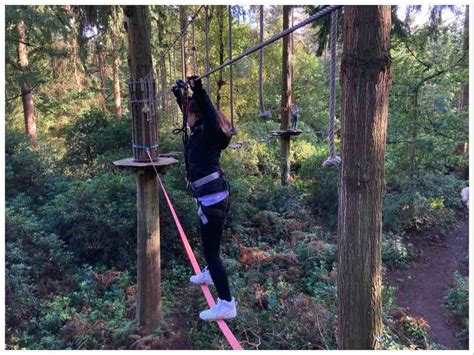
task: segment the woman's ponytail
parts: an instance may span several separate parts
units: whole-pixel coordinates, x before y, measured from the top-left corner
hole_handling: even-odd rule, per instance
[[[232,128],[232,126],[230,121],[221,111],[217,111],[218,115],[217,114],[218,120],[218,122],[220,129],[228,139],[232,137],[232,132],[231,134]]]

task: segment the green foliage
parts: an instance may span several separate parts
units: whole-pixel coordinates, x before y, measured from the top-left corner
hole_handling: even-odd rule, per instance
[[[469,338],[469,280],[468,276],[463,276],[456,271],[454,274],[454,285],[449,291],[445,298],[445,306],[451,314],[462,321],[462,325],[463,327],[462,331],[457,334],[458,339],[462,341],[467,343]]]
[[[130,335],[137,332],[136,324],[129,318],[129,310],[132,306],[133,299],[128,296],[131,281],[128,273],[118,273],[109,278],[102,278],[90,267],[86,265],[78,270],[71,280],[73,289],[66,295],[59,295],[52,297],[40,305],[36,315],[31,318],[31,327],[27,338],[19,342],[17,346],[33,350],[54,349],[121,349],[126,348],[131,344]],[[108,276],[107,272],[101,276]]]
[[[38,308],[42,298],[50,292],[54,293],[61,289],[62,277],[74,266],[72,253],[68,251],[63,242],[57,235],[47,233],[41,230],[41,221],[27,207],[32,202],[20,194],[19,197],[6,208],[6,256],[5,273],[6,329],[10,341],[20,343],[29,342],[27,335],[31,326],[25,319],[30,319],[38,314]]]
[[[136,247],[135,227],[136,223],[135,192],[135,181],[131,175],[115,175],[111,173],[104,173],[85,180],[71,183],[63,193],[57,195],[42,208],[47,228],[59,234],[81,263],[102,263],[106,265],[113,265],[119,269],[130,266],[135,258],[134,251]]]
[[[391,269],[399,269],[405,267],[408,261],[409,257],[407,247],[404,243],[403,239],[398,235],[392,233],[382,234],[382,258],[383,264],[387,267]]]
[[[452,176],[438,173],[426,172],[424,176],[416,181],[405,181],[397,186],[389,189],[385,196],[383,213],[384,223],[384,228],[388,230],[401,231],[405,230],[426,231],[434,231],[444,233],[455,222],[455,211],[462,208],[460,197],[460,192],[465,183]]]
[[[339,170],[337,167],[331,168],[323,168],[322,165],[329,155],[326,147],[318,151],[318,154],[312,156],[303,162],[301,169],[301,180],[312,182],[309,186],[310,193],[308,199],[308,203],[310,203],[317,212],[320,217],[322,222],[333,228],[337,225],[338,195],[338,181]]]
[[[130,124],[128,118],[124,118],[118,119],[114,117],[106,117],[100,110],[94,109],[77,119],[74,123],[66,128],[64,133],[67,144],[67,151],[63,159],[62,163],[66,170],[73,168],[71,173],[81,178],[88,177],[100,171],[110,170],[113,159],[118,159],[126,154],[125,148],[130,147]]]
[[[46,145],[42,145],[36,148],[31,147],[29,142],[25,135],[12,130],[7,129],[5,145],[5,187],[7,199],[12,198],[21,193],[25,193],[35,200],[40,199],[46,195],[48,191],[48,182],[54,169],[54,162],[51,156],[52,152]]]
[[[396,307],[391,310],[386,316],[386,325],[384,326],[382,335],[380,339],[381,348],[385,350],[419,350],[423,349],[428,350],[432,350],[438,348],[438,345],[429,340],[428,331],[429,333],[429,325],[422,317],[413,317],[407,315],[404,308]]]

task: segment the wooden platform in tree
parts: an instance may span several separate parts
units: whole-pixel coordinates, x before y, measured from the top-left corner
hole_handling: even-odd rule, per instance
[[[159,173],[164,173],[166,168],[170,166],[178,163],[179,161],[164,154],[159,156],[158,160],[154,161],[153,163],[149,162],[138,162],[133,159],[135,158],[127,158],[112,162],[114,165],[120,168],[131,169],[140,170],[138,169],[146,170],[150,169],[153,170],[153,164],[154,164],[156,168]]]
[[[281,136],[285,137],[290,136],[297,136],[301,134],[302,132],[301,130],[297,129],[290,129],[286,130],[275,130],[270,132],[270,137]]]

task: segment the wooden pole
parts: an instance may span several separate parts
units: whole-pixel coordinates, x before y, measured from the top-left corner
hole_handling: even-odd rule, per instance
[[[131,106],[132,125],[133,131],[134,157],[136,161],[145,162],[150,161],[145,149],[150,146],[150,151],[153,159],[157,159],[158,155],[157,138],[157,129],[156,110],[151,105],[155,101],[144,102],[149,98],[156,96],[156,85],[155,80],[144,80],[154,73],[153,72],[150,40],[151,34],[151,25],[147,6],[125,6],[125,15],[127,16],[128,50],[128,61],[130,72],[130,78],[129,91]]]
[[[151,334],[156,327],[162,320],[160,252],[160,240],[158,190],[158,183],[154,171],[149,169],[138,169],[137,178],[137,251],[138,256],[137,271],[137,285],[138,291],[136,316],[138,324],[143,334]],[[127,20],[128,48],[128,59],[131,81],[136,82],[153,72],[150,41],[150,19],[147,6],[125,6],[125,13]],[[156,124],[156,113],[149,103],[135,100],[142,100],[155,95],[156,88],[154,80],[150,88],[143,84],[133,84],[130,89],[131,110],[133,134],[133,144],[137,146],[146,147],[157,145]],[[148,161],[146,150],[142,148],[134,148],[134,162]],[[149,149],[153,154],[158,158],[158,149]]]
[[[136,316],[138,324],[144,334],[151,334],[156,327],[163,320],[161,296],[160,237],[160,229],[158,197],[158,184],[154,170],[139,170],[137,176],[137,287],[138,291]]]
[[[342,160],[340,177],[338,221],[337,308],[338,322],[336,334],[339,349],[374,349],[379,347],[379,337],[382,331],[381,306],[382,277],[381,258],[382,205],[384,185],[384,160],[388,115],[388,97],[391,80],[391,60],[389,54],[390,43],[391,11],[390,6],[344,6],[343,51],[341,69],[342,99]]]

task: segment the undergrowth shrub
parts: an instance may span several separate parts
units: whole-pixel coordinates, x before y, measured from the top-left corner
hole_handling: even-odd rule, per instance
[[[390,269],[397,269],[405,267],[407,265],[409,258],[409,253],[407,247],[404,242],[401,236],[389,232],[382,234],[382,241],[381,245],[382,253],[382,261],[384,265]]]
[[[121,269],[135,265],[136,261],[136,183],[135,178],[131,175],[104,173],[82,181],[71,183],[66,191],[56,196],[41,209],[47,229],[59,235],[66,243],[69,249],[73,251],[79,263],[100,264],[108,265]]]
[[[309,192],[307,202],[311,205],[318,215],[320,222],[325,224],[330,228],[335,228],[337,222],[338,200],[338,190],[339,168],[335,167],[331,168],[323,168],[322,165],[329,155],[326,147],[318,150],[317,154],[313,155],[302,163],[300,174],[300,178],[311,183],[308,188]]]
[[[67,294],[59,294],[49,299],[40,307],[38,315],[30,320],[32,324],[38,327],[30,327],[36,330],[32,335],[32,340],[28,348],[34,350],[53,349],[127,349],[132,342],[130,336],[137,331],[134,314],[130,313],[135,299],[135,292],[128,272],[118,272],[110,271],[99,273],[100,267],[95,271],[89,265],[84,265],[71,277],[72,291]]]
[[[442,234],[446,232],[453,224],[455,220],[455,211],[462,208],[460,197],[460,192],[464,183],[453,176],[436,173],[426,173],[415,183],[405,181],[398,186],[388,187],[384,198],[383,211],[384,226],[385,230],[392,230],[399,233],[405,231],[414,231],[426,233],[432,231]]]
[[[462,276],[459,272],[454,272],[454,284],[452,288],[450,288],[444,300],[444,303],[449,312],[462,322],[463,329],[456,335],[459,340],[467,344],[469,337],[469,276]]]
[[[63,288],[62,281],[62,275],[67,274],[74,266],[73,255],[67,248],[62,240],[55,234],[42,231],[41,220],[24,206],[20,206],[20,202],[15,201],[12,207],[6,207],[5,234],[6,257],[5,264],[5,315],[6,335],[8,347],[15,348],[21,348],[30,343],[30,332],[37,326],[29,322],[25,322],[25,319],[32,319],[38,316],[38,312],[46,297],[59,291]]]
[[[66,127],[64,134],[67,150],[61,162],[64,170],[66,174],[72,174],[80,178],[85,178],[90,177],[100,172],[104,172],[113,168],[112,161],[132,156],[130,133],[130,123],[129,118],[125,115],[120,118],[105,115],[98,109],[91,109],[89,112],[77,118],[73,124]]]
[[[40,141],[36,147],[33,147],[23,132],[18,132],[7,128],[5,139],[5,195],[7,200],[15,197],[21,193],[25,193],[37,203],[42,201],[48,192],[49,182],[55,173],[55,164],[52,155],[52,148]]]

